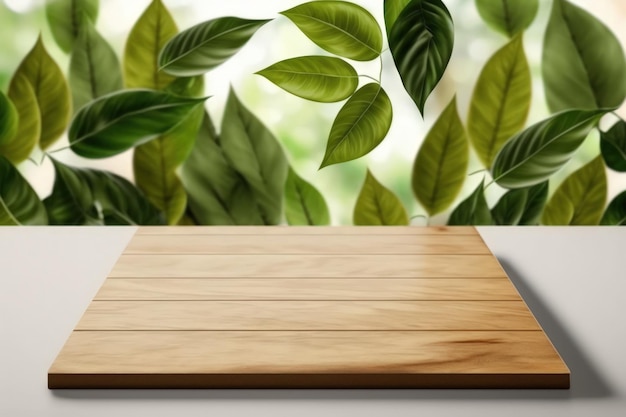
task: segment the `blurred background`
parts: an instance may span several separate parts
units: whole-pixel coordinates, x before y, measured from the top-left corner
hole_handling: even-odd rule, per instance
[[[412,166],[421,142],[442,110],[456,93],[462,118],[466,119],[473,88],[481,69],[492,54],[506,43],[506,38],[486,27],[478,15],[473,0],[445,0],[456,23],[455,51],[445,77],[427,104],[424,120],[402,86],[389,51],[384,52],[383,86],[388,93],[394,106],[394,121],[387,139],[369,155],[359,160],[318,170],[324,154],[327,138],[333,121],[342,104],[318,104],[294,97],[254,73],[280,60],[303,55],[326,54],[318,48],[284,17],[279,17],[277,13],[304,2],[304,0],[230,0],[226,1],[188,0],[163,0],[182,30],[202,21],[229,15],[250,18],[277,18],[261,29],[244,49],[224,65],[209,73],[206,78],[206,94],[212,96],[208,103],[209,112],[219,127],[229,86],[233,85],[242,100],[275,134],[283,145],[292,164],[299,174],[317,186],[326,198],[331,209],[334,224],[351,224],[352,212],[368,166],[376,177],[401,198],[411,217],[425,214],[414,198],[410,185]],[[56,47],[47,25],[43,7],[45,0],[0,0],[0,88],[5,92],[11,76],[41,32],[47,49],[66,72],[70,58]],[[151,0],[101,0],[97,28],[121,56],[131,28]],[[552,1],[540,0],[540,14],[525,35],[525,46],[534,78],[533,102],[528,126],[548,116],[541,79],[542,41]],[[602,0],[570,0],[599,18],[626,44],[626,1]],[[69,164],[108,170],[132,179],[132,156],[130,152],[111,159],[96,161],[83,159],[66,150],[55,154],[57,158]],[[55,178],[50,161],[45,160],[40,166],[27,160],[18,167],[43,199],[50,193]],[[595,132],[566,168],[551,183],[552,193],[565,177],[599,154],[599,140]],[[626,188],[626,176],[609,172],[609,200]],[[383,24],[383,0],[354,0],[366,8]],[[359,73],[377,77],[380,68],[377,60],[371,63],[351,62]],[[482,173],[470,177],[457,201],[463,200],[484,179]],[[493,185],[486,193],[491,206],[503,192]],[[429,220],[432,225],[444,223],[448,212]],[[473,156],[469,172],[481,169],[477,157]],[[67,140],[63,138],[50,151],[67,147]],[[602,123],[605,129],[615,121],[614,116],[608,116]],[[425,220],[416,217],[413,224],[424,224]],[[626,119],[626,106],[618,112]],[[38,162],[42,155],[33,155]]]

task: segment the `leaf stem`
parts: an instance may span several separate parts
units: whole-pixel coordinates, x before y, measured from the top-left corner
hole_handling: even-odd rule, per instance
[[[483,172],[487,172],[489,170],[485,169],[480,169],[482,170],[478,170],[473,172],[469,174],[468,175],[468,176],[472,176]]]
[[[379,56],[380,68],[378,80],[378,83],[382,85],[383,64],[384,65],[382,54]]]
[[[362,77],[370,79],[378,83],[381,83],[377,79],[371,76],[365,74],[362,74],[358,76],[361,77]]]

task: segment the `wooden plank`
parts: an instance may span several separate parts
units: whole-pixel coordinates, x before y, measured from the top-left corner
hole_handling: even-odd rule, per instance
[[[95,299],[100,301],[111,300],[125,301],[176,300],[208,301],[213,300],[382,300],[444,301],[483,300],[521,300],[518,292],[507,278],[485,279],[395,279],[391,278],[379,279],[256,279],[189,279],[185,278],[159,279],[140,278],[142,279],[110,279],[105,282]]]
[[[303,235],[251,235],[244,238],[234,235],[173,235],[165,239],[160,235],[139,235],[134,237],[125,251],[126,254],[267,254],[275,253],[290,254],[314,254],[318,255],[365,254],[484,254],[491,254],[478,235],[363,235],[358,238],[348,235],[339,235],[330,237],[326,235]]]
[[[522,301],[318,301],[168,301],[93,301],[75,330],[296,330],[452,330],[540,330],[539,326]]]
[[[541,331],[520,332],[272,332],[74,332],[50,370],[49,388],[67,388],[79,386],[89,388],[320,388],[326,387],[389,388],[531,388],[568,388],[569,372]]]
[[[188,227],[184,226],[174,227],[152,226],[145,226],[138,229],[136,235],[144,235],[148,234],[157,235],[247,235],[255,234],[270,235],[330,235],[334,236],[341,235],[350,235],[354,236],[369,235],[472,235],[479,234],[474,227],[420,227],[416,226],[404,227],[385,226],[387,227],[369,226],[350,227],[342,226],[332,227],[282,226],[198,226]]]
[[[498,262],[490,255],[306,255],[158,255],[131,255],[123,254],[110,274],[111,278],[168,278],[172,277],[197,278],[365,278],[391,277],[396,278],[499,278],[507,277]]]

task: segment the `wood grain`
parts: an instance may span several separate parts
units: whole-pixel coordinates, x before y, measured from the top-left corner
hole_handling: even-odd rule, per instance
[[[244,238],[240,235],[173,235],[164,240],[161,235],[138,235],[133,239],[125,250],[125,254],[272,254],[276,253],[287,254],[314,254],[319,255],[328,254],[332,255],[404,254],[408,255],[425,254],[443,254],[458,255],[462,254],[489,255],[489,251],[478,235],[365,235],[357,237],[348,235],[337,235],[330,239],[324,235],[303,235],[251,235]]]
[[[263,301],[93,301],[75,330],[340,330],[344,331],[361,330],[539,330],[539,326],[522,301],[457,301],[453,302],[435,301],[380,301],[285,301],[281,302]]]
[[[183,278],[161,279],[139,278],[141,279],[110,279],[105,282],[94,300],[113,301],[186,300],[195,301],[228,300],[374,300],[452,301],[489,300],[499,301],[520,300],[518,292],[507,278],[486,279],[396,279],[392,278],[378,279],[255,279],[191,279]]]
[[[173,227],[151,226],[138,227],[136,235],[143,235],[147,234],[158,235],[261,235],[323,235],[327,236],[348,235],[354,236],[373,235],[478,235],[475,228],[462,226],[454,227],[421,227],[413,226],[405,227],[387,226],[383,227],[373,226],[346,227],[346,226],[329,227],[285,226],[195,226],[189,227],[183,226]]]
[[[132,255],[124,254],[120,258],[109,276],[113,278],[165,278],[172,277],[195,278],[374,278],[388,277],[399,278],[467,278],[502,278],[506,276],[499,264],[492,255],[315,255],[286,255],[282,254],[262,255]]]

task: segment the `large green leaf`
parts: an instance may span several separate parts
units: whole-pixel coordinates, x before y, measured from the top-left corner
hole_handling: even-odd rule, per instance
[[[490,167],[496,155],[502,147],[510,138],[524,127],[531,104],[531,87],[532,83],[530,69],[525,55],[521,34],[497,52],[488,62],[480,75],[471,100],[468,122],[468,131],[474,147],[480,159],[486,167]]]
[[[299,176],[291,167],[290,167],[285,188],[285,207],[286,217],[289,225],[296,225],[319,226],[330,224],[330,213],[326,201],[320,192],[312,185]]]
[[[98,15],[99,4],[99,0],[47,0],[46,7],[46,15],[53,35],[58,45],[67,53],[71,52],[74,42],[78,38],[80,30],[86,20],[95,23]]]
[[[405,87],[423,115],[426,101],[442,77],[450,60],[454,43],[454,25],[449,11],[441,0],[412,0],[400,14],[391,30],[389,41],[390,49]]]
[[[341,1],[314,1],[298,5],[298,6],[280,13],[292,21],[310,39],[321,48],[331,53],[347,58],[359,61],[368,61],[376,58],[381,54],[383,43],[382,32],[375,18],[364,8],[351,2]]]
[[[497,156],[492,168],[492,176],[498,184],[506,188],[524,188],[536,185],[548,179],[568,162],[606,111],[599,110],[591,111],[575,110],[560,113],[534,125],[515,136],[504,146]]]
[[[361,157],[367,154],[377,147],[384,139],[390,129],[393,117],[393,111],[390,99],[379,83],[370,83],[359,89],[346,103],[340,111],[332,126],[325,155],[321,168],[334,164],[350,161]]]
[[[601,146],[602,154],[607,165],[610,169],[620,172],[626,172],[626,122],[621,120],[607,132],[601,132]]]
[[[440,116],[425,139],[418,154],[413,170],[412,187],[415,194],[421,204],[431,216],[444,211],[454,202],[465,181],[469,159],[469,147],[466,134],[457,110],[457,102],[455,97]]]
[[[493,225],[494,221],[485,198],[484,191],[484,185],[482,182],[471,195],[467,199],[460,203],[452,213],[449,220],[448,225],[457,226],[480,225]]]
[[[184,215],[187,205],[187,194],[176,172],[177,168],[186,160],[193,148],[204,114],[203,107],[197,107],[175,127],[167,133],[155,139],[140,146],[135,149],[133,165],[136,185],[146,196],[155,207],[164,212],[170,225],[176,225]]]
[[[385,24],[388,37],[389,36],[393,27],[399,16],[404,9],[412,0],[384,0],[384,10]]]
[[[626,192],[622,192],[610,203],[602,218],[601,223],[603,225],[622,226],[626,226]]]
[[[615,108],[620,106],[626,96],[626,60],[620,42],[604,24],[584,10],[564,0],[554,0],[553,7],[544,42],[542,65],[547,101],[550,109],[554,112],[567,109],[584,109]]]
[[[13,103],[17,112],[18,120],[17,131],[10,140],[5,139],[3,143],[0,143],[0,155],[4,156],[12,162],[17,163],[21,162],[29,158],[39,139],[41,130],[41,119],[34,91],[25,75],[21,74],[17,74],[12,78],[9,88],[8,94],[9,98]]]
[[[42,203],[36,193],[29,184],[20,174],[18,171],[7,159],[0,155],[0,226],[13,225],[46,225],[48,221],[45,209]]]
[[[548,198],[549,182],[547,181],[533,187],[513,190],[506,193],[498,202],[492,210],[492,215],[496,225],[538,225],[540,221],[543,210]]]
[[[158,137],[176,126],[194,109],[201,106],[205,99],[191,99],[151,90],[128,90],[111,94],[98,99],[81,109],[74,118],[69,133],[69,137],[72,150],[79,155],[88,158],[106,158],[123,152],[131,148],[145,143]]]
[[[128,88],[147,88],[157,90],[163,90],[174,81],[175,77],[163,71],[159,71],[158,56],[169,40],[173,38],[178,32],[177,26],[172,16],[161,0],[153,0],[132,28],[126,44],[124,55],[124,67],[125,83]]]
[[[108,172],[88,169],[82,169],[70,167],[52,159],[55,170],[56,177],[52,193],[44,202],[50,219],[51,225],[159,225],[164,223],[162,214],[129,182],[123,178]]]
[[[265,223],[255,197],[245,179],[232,167],[225,154],[209,115],[205,114],[195,145],[189,157],[182,167],[181,175],[183,183],[188,194],[189,212],[195,222],[202,225],[264,225]]]
[[[260,28],[270,20],[250,20],[233,17],[223,17],[202,23],[180,33],[169,40],[159,55],[159,64],[160,70],[179,77],[188,77],[201,75],[222,64],[238,52],[256,32]]]
[[[543,224],[548,225],[598,225],[602,217],[605,208],[607,197],[607,180],[605,166],[602,157],[598,157],[591,162],[568,177],[556,191],[545,208],[542,219]]]
[[[360,226],[400,226],[409,224],[409,218],[406,210],[397,196],[391,191],[382,185],[368,170],[365,182],[358,198],[354,211],[354,224]]]
[[[40,36],[35,45],[19,66],[14,77],[24,76],[29,83],[36,97],[41,119],[41,129],[38,143],[43,151],[54,143],[66,130],[71,114],[71,102],[69,86],[60,68],[47,52]]]
[[[356,90],[359,83],[358,75],[352,66],[339,58],[319,56],[309,56],[290,59],[279,62],[257,73],[263,76],[283,89],[297,96],[314,101],[327,103],[340,101],[349,98]]]
[[[69,81],[72,93],[74,110],[77,111],[86,104],[98,98],[123,88],[122,76],[119,61],[113,49],[97,31],[91,22],[85,22],[75,43],[72,52],[70,64]]]
[[[531,25],[537,15],[539,8],[539,0],[476,0],[476,4],[479,14],[486,23],[497,31],[511,38],[516,35],[522,32]]]
[[[288,163],[284,152],[280,144],[274,136],[240,101],[233,90],[231,89],[225,110],[221,133],[221,145],[225,155],[231,165],[245,180],[249,185],[253,193],[263,220],[266,225],[279,224],[282,219],[284,189],[288,172]]]
[[[5,143],[12,141],[15,137],[17,133],[19,120],[17,109],[9,98],[5,96],[1,90],[0,93],[0,147]]]

